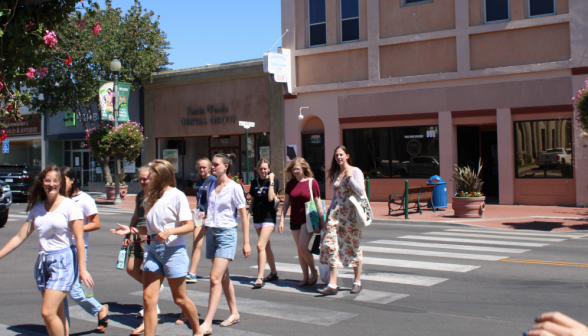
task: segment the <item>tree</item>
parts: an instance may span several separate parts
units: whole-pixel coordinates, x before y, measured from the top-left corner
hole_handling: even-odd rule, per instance
[[[73,111],[86,131],[104,125],[111,125],[110,121],[91,120],[86,122],[82,116],[83,112],[93,115],[98,112],[98,91],[100,80],[109,80],[111,73],[108,67],[112,59],[119,58],[122,65],[119,80],[137,84],[141,81],[151,81],[153,72],[160,70],[171,64],[168,59],[169,42],[166,41],[166,35],[159,27],[159,16],[154,20],[154,13],[143,8],[138,0],[124,15],[120,8],[113,8],[111,1],[106,1],[106,7],[103,11],[97,4],[93,4],[94,12],[90,17],[77,13],[69,16],[63,25],[58,26],[56,32],[61,37],[59,50],[51,51],[47,58],[48,74],[34,81],[33,108],[40,111],[47,111],[51,117],[61,111]],[[100,158],[106,182],[112,182],[108,166],[109,156]],[[131,89],[136,90],[140,85],[133,85]],[[39,99],[37,94],[42,94],[43,99]]]

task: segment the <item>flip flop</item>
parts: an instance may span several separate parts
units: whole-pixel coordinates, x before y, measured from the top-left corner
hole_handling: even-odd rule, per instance
[[[303,287],[308,285],[308,279],[304,279],[296,285],[298,286],[296,287]]]
[[[264,287],[265,283],[265,281],[263,279],[259,278],[253,283],[254,288],[260,288]]]
[[[143,329],[140,331],[134,331],[139,328],[134,329],[130,334],[130,336],[136,336],[143,335],[145,332],[144,326]]]
[[[316,284],[318,280],[318,274],[311,274],[310,277],[310,279],[308,283],[309,286]]]
[[[232,320],[227,319],[221,323],[220,324],[221,327],[228,327],[234,324],[236,324],[240,322],[240,317],[237,318]]]
[[[105,317],[101,319],[98,318],[98,327],[104,327],[101,329],[97,329],[97,331],[104,334],[108,326],[109,320],[109,308],[107,304],[103,305],[106,307],[107,311],[107,313]]]

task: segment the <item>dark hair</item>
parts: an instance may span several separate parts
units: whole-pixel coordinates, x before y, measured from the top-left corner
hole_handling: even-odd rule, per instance
[[[228,164],[227,171],[230,170],[234,160],[236,159],[236,155],[233,153],[228,154],[224,153],[217,153],[219,154],[215,154],[213,158],[220,158],[223,164]]]
[[[339,165],[336,161],[335,157],[337,150],[341,149],[344,153],[349,155],[349,153],[346,147],[342,145],[339,146],[335,148],[332,161],[331,166],[328,172],[328,176],[331,181],[331,183],[335,180],[335,175],[339,169]],[[348,165],[352,165],[352,161],[350,156],[347,160]]]
[[[76,195],[81,189],[76,177],[75,171],[70,167],[66,166],[60,168],[61,173],[63,176],[73,180],[71,188],[69,195],[66,195],[66,185],[64,184],[60,192],[63,195],[67,197],[71,197]]]
[[[43,181],[48,173],[53,172],[57,173],[59,177],[60,183],[60,194],[65,185],[64,177],[63,175],[58,167],[54,165],[51,165],[41,172],[39,176],[35,181],[33,187],[30,189],[32,190],[29,196],[29,203],[25,211],[28,212],[32,209],[37,202],[42,201],[47,199],[47,196],[44,190],[43,185]]]

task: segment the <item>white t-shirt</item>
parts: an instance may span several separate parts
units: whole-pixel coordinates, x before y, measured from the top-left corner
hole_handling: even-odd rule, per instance
[[[98,210],[95,202],[93,198],[85,192],[79,191],[76,196],[70,198],[80,207],[82,211],[84,216],[83,221],[84,219],[84,226],[91,222],[88,217],[98,213]],[[89,244],[89,232],[84,232],[84,239],[86,248]],[[72,246],[76,246],[75,239],[72,235]]]
[[[205,226],[209,227],[224,228],[233,228],[238,226],[237,217],[237,210],[246,207],[246,201],[244,196],[243,187],[232,180],[220,192],[218,196],[215,190],[216,182],[212,184],[207,196],[208,196],[207,217],[206,216]]]
[[[27,221],[32,221],[39,235],[39,249],[42,251],[57,251],[70,247],[73,236],[73,232],[68,222],[76,220],[82,220],[84,216],[81,210],[72,199],[65,198],[56,210],[48,213],[45,209],[45,201],[40,201],[36,203],[28,214]]]
[[[183,225],[182,221],[188,221],[193,219],[188,200],[185,194],[176,188],[166,191],[163,195],[154,205],[145,216],[148,235],[157,234],[169,228],[181,227]],[[176,246],[185,245],[184,237],[171,234],[165,242],[166,246]]]

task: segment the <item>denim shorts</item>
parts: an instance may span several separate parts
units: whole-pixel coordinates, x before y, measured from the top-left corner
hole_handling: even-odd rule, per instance
[[[79,272],[78,267],[77,254],[73,252],[72,248],[68,247],[58,251],[40,251],[35,266],[35,278],[38,290],[41,291],[48,289],[59,291],[70,291],[78,278]]]
[[[223,258],[233,261],[236,252],[237,240],[237,228],[224,228],[206,227],[206,259]]]
[[[184,277],[188,274],[188,270],[190,261],[186,249],[184,245],[167,247],[164,243],[157,241],[151,241],[144,262],[143,270],[149,272],[162,274],[167,278],[177,278]]]

